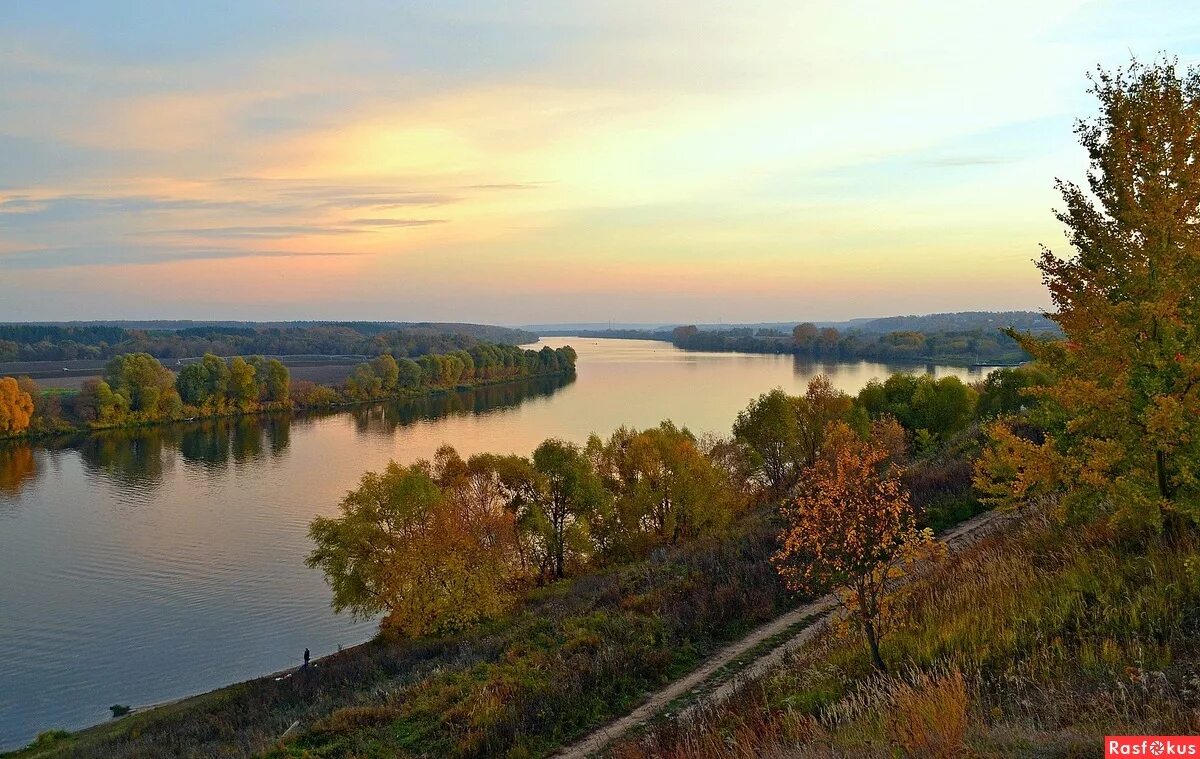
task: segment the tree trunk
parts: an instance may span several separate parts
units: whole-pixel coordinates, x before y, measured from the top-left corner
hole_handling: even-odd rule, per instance
[[[870,650],[874,667],[881,673],[887,672],[887,668],[885,663],[881,656],[873,622],[869,620],[864,622],[864,630]]]
[[[1166,452],[1160,449],[1155,453],[1156,463],[1156,469],[1158,488],[1161,496],[1165,499],[1170,499],[1171,495],[1166,468]]]

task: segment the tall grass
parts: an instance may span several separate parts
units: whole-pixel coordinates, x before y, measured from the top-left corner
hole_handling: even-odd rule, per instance
[[[915,580],[899,622],[883,642],[884,657],[900,670],[889,677],[872,673],[861,641],[829,632],[771,676],[746,686],[733,700],[686,723],[667,723],[613,749],[621,759],[739,756],[980,756],[1097,754],[1104,733],[1193,733],[1200,730],[1200,538],[1192,529],[1124,542],[1097,529],[1067,528],[1041,514],[1029,514],[1017,529],[991,536],[958,553]]]

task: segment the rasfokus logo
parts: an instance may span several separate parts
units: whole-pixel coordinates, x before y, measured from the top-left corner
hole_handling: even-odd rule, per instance
[[[1200,736],[1106,736],[1104,740],[1105,746],[1105,757],[1184,757],[1189,756],[1200,757]]]

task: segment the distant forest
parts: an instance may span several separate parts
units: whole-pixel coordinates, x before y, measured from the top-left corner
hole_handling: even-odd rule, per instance
[[[194,357],[209,353],[221,356],[246,355],[354,355],[375,356],[388,353],[402,358],[467,349],[483,342],[516,345],[536,341],[537,335],[527,331],[488,325],[450,323],[319,322],[271,323],[235,322],[81,322],[54,324],[0,324],[0,361],[41,361],[104,359],[130,353],[147,353],[157,358]]]
[[[619,329],[585,332],[580,337],[639,338],[669,341],[678,347],[689,350],[760,353],[786,353],[829,360],[919,361],[964,364],[1017,364],[1028,360],[1030,356],[1004,330],[1009,328],[1036,335],[1059,336],[1058,326],[1038,312],[971,312],[892,317],[836,323],[782,323],[771,326],[748,325],[717,328],[691,325],[675,327],[672,331]]]

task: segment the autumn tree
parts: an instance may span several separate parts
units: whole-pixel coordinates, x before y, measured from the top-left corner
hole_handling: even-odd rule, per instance
[[[272,358],[267,360],[262,366],[256,369],[256,375],[259,379],[261,398],[269,402],[278,403],[288,401],[290,394],[290,373],[286,366],[280,361]]]
[[[119,404],[127,407],[129,411],[150,419],[156,419],[176,415],[181,408],[182,402],[176,389],[174,374],[148,353],[131,353],[115,357],[106,365],[104,379],[111,392],[123,399]]]
[[[34,399],[29,393],[21,389],[16,379],[12,377],[0,377],[0,436],[7,436],[20,434],[28,430],[34,411]]]
[[[1200,68],[1190,67],[1181,74],[1174,60],[1145,65],[1135,62],[1114,72],[1098,71],[1090,91],[1099,99],[1100,115],[1078,123],[1076,132],[1091,161],[1085,186],[1058,181],[1065,207],[1056,215],[1066,227],[1072,254],[1062,259],[1045,248],[1038,264],[1056,309],[1049,316],[1060,325],[1066,339],[1051,343],[1012,333],[1057,381],[1033,391],[1047,433],[1044,442],[1020,439],[1004,424],[992,426],[993,447],[977,471],[977,482],[998,501],[1010,504],[1026,492],[1060,493],[1065,514],[1081,518],[1107,513],[1126,526],[1155,529],[1172,516],[1200,517]]]
[[[742,499],[728,473],[716,465],[701,449],[697,438],[688,430],[664,421],[658,427],[640,431],[620,428],[603,444],[596,437],[589,441],[588,452],[607,489],[615,495],[611,524],[594,525],[591,531],[602,549],[637,556],[653,545],[672,544],[717,532],[728,525],[739,509]],[[607,535],[597,534],[607,528]]]
[[[880,444],[863,440],[843,423],[834,423],[826,433],[828,445],[803,479],[797,499],[780,507],[786,526],[780,536],[781,548],[772,559],[790,590],[817,593],[837,585],[836,598],[866,637],[873,663],[880,671],[887,669],[879,650],[879,640],[888,622],[892,586],[909,564],[930,553],[936,544],[930,531],[917,531],[909,496],[901,484],[899,468],[889,463],[887,450]]]
[[[814,348],[820,332],[814,324],[805,322],[794,326],[792,334],[794,347],[800,350],[811,350]]]
[[[502,612],[513,601],[510,586],[514,535],[512,514],[474,500],[466,473],[458,471],[461,461],[452,450],[441,450],[436,462],[419,462],[406,468],[392,462],[384,472],[365,474],[358,487],[343,498],[338,517],[319,517],[310,524],[310,536],[316,546],[307,559],[309,566],[322,569],[332,589],[334,610],[348,610],[361,619],[383,613],[382,627],[386,631],[409,637],[455,631]]]
[[[259,387],[256,377],[256,368],[249,362],[240,356],[235,356],[229,362],[228,398],[233,405],[242,410],[246,410],[252,407],[257,402],[259,395]]]
[[[379,380],[381,390],[385,393],[394,393],[397,388],[400,370],[395,358],[389,354],[384,354],[374,359],[370,364],[374,374]]]

